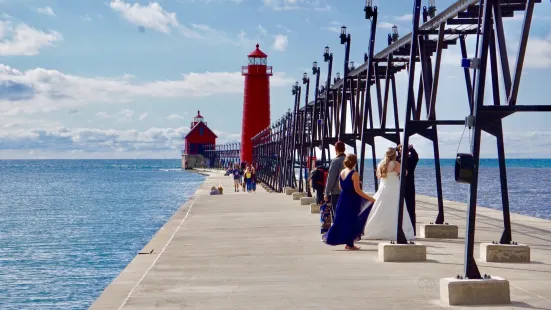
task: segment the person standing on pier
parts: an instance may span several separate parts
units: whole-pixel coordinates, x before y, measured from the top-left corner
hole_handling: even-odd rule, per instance
[[[355,170],[357,162],[357,156],[354,154],[348,154],[343,161],[345,168],[338,174],[339,182],[339,186],[342,190],[335,208],[336,212],[335,219],[333,224],[327,233],[322,236],[322,241],[331,246],[346,244],[345,250],[356,250],[360,249],[354,245],[355,241],[361,239],[369,213],[371,210],[371,206],[375,199],[364,193],[360,186],[359,175]]]
[[[314,169],[310,172],[310,186],[316,193],[316,203],[319,205],[323,203],[324,199],[324,195],[325,185],[327,177],[328,171],[321,165],[324,163],[320,160],[315,161],[315,165]]]
[[[345,145],[343,141],[338,141],[335,146],[336,157],[332,160],[329,168],[326,186],[325,185],[324,200],[326,202],[330,202],[331,207],[332,219],[334,222],[335,218],[335,213],[336,205],[338,201],[341,190],[339,187],[338,179],[341,171],[344,169],[345,149]]]
[[[255,165],[252,165],[251,170],[252,175],[251,180],[252,191],[253,193],[256,192],[256,185],[257,181],[256,176],[256,172]]]
[[[241,176],[238,163],[237,165],[236,163],[235,166],[232,172],[234,183],[234,190],[235,192],[239,192],[239,189],[241,181]]]
[[[413,227],[414,231],[414,235],[416,235],[416,218],[415,183],[415,177],[414,173],[419,160],[418,154],[411,143],[408,148],[408,160],[406,180],[405,195],[405,200],[406,208],[409,214]],[[397,161],[401,162],[402,145],[398,145],[397,150]]]

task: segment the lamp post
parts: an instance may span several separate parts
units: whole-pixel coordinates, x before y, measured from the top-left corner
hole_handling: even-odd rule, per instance
[[[351,35],[346,32],[346,26],[342,26],[340,36],[339,35],[341,45],[345,45],[344,71],[343,83],[341,97],[341,116],[340,127],[338,131],[338,135],[339,140],[343,140],[343,136],[345,132],[346,128],[346,120],[347,106],[346,102],[347,98],[348,76],[350,71],[349,60],[351,39]]]
[[[365,97],[365,106],[362,117],[361,140],[359,167],[360,181],[364,181],[364,175],[366,144],[370,139],[366,130],[370,121],[373,125],[373,115],[367,112],[370,110],[366,107],[372,107],[370,81],[372,76],[374,76],[374,68],[373,63],[375,43],[378,15],[377,7],[372,7],[371,1],[366,1],[366,6],[372,14],[365,17],[371,21],[370,33],[369,48],[368,53],[364,54],[364,60],[367,64],[366,84]],[[371,148],[372,152],[372,161],[374,168],[376,165],[375,144],[374,141]],[[378,191],[378,185],[376,173],[374,172],[374,179],[375,191]],[[391,40],[389,36],[389,45]]]
[[[309,115],[311,120],[311,112],[308,111],[310,80],[306,71],[305,73],[304,71],[302,81],[303,85],[306,85],[305,99],[305,103],[303,113],[302,111],[301,125],[298,131],[300,132],[300,148],[299,152],[300,160],[299,190],[299,192],[303,192],[303,180],[306,180],[306,188],[307,196],[310,197],[309,192],[309,185],[307,181],[308,178],[307,175],[308,171],[306,165],[307,159],[304,158],[310,153],[306,145],[306,137],[308,130],[308,117]]]
[[[315,150],[314,141],[317,139],[319,131],[318,130],[318,122],[321,118],[318,117],[320,113],[321,109],[321,105],[318,105],[318,96],[323,91],[319,88],[320,76],[321,71],[318,65],[317,61],[314,61],[312,67],[312,73],[316,78],[315,82],[315,86],[314,103],[312,107],[312,112],[310,122],[310,134],[311,136],[309,150],[310,150],[309,155],[312,158],[315,154]],[[307,182],[307,193],[308,197],[312,197],[309,182]],[[310,170],[313,169],[311,161],[310,164]]]
[[[324,62],[328,62],[328,71],[325,89],[325,97],[323,101],[322,109],[320,113],[321,114],[320,121],[322,122],[318,122],[322,127],[321,145],[320,147],[322,152],[322,156],[321,161],[325,164],[326,160],[329,160],[329,151],[327,148],[327,155],[326,157],[325,139],[327,128],[325,124],[325,120],[328,115],[328,101],[331,82],[332,69],[333,59],[333,55],[330,51],[330,47],[326,46],[323,54],[324,58]]]
[[[399,36],[398,31],[398,27],[395,25],[393,25],[392,30],[392,41],[395,42],[398,40]]]
[[[290,187],[294,187],[296,180],[294,171],[295,167],[295,161],[296,157],[295,155],[298,130],[298,120],[301,95],[301,88],[297,80],[294,86],[295,104],[293,112],[289,109],[288,112],[291,122],[290,126],[291,126],[290,144],[289,144],[291,152],[290,165],[290,169],[288,178]],[[299,184],[299,189],[301,188],[301,184]],[[300,157],[300,151],[299,154]]]
[[[436,13],[436,11],[435,0],[429,0],[428,13],[431,19],[435,17]]]

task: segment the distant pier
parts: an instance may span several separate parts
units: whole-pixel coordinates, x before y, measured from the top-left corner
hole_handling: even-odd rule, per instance
[[[266,192],[260,185],[255,195],[232,191],[232,181],[221,172],[212,172],[189,201],[182,206],[110,285],[94,303],[90,309],[230,309],[303,309],[307,308],[346,309],[438,309],[445,307],[440,300],[440,278],[463,273],[466,204],[445,201],[448,221],[459,224],[459,239],[416,239],[427,247],[427,261],[397,263],[379,262],[377,250],[379,241],[365,240],[357,242],[362,251],[346,252],[340,247],[330,247],[321,242],[319,214],[310,214],[310,205],[304,205],[285,194]],[[475,255],[481,272],[506,278],[510,283],[511,303],[499,309],[551,309],[551,221],[511,213],[512,228],[516,240],[532,248],[530,263],[491,263],[480,260],[479,243],[498,240],[502,231],[502,212],[480,206],[478,210]],[[437,198],[418,196],[417,213],[418,225],[427,224],[434,220],[437,210]],[[223,196],[209,196],[210,187],[220,183],[226,188]]]

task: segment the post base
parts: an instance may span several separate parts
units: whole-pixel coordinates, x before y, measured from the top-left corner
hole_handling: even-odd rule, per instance
[[[458,225],[434,224],[421,224],[420,227],[420,238],[428,238],[449,239],[458,239]]]
[[[378,255],[379,261],[386,262],[407,262],[426,261],[426,246],[418,243],[412,244],[400,244],[382,243],[378,243]]]
[[[313,203],[311,204],[310,205],[310,213],[313,214],[319,214],[320,212],[320,205],[316,204],[318,203]]]
[[[300,205],[309,205],[316,202],[316,201],[315,197],[303,197],[301,198],[300,199]]]
[[[507,262],[515,263],[530,262],[530,246],[520,244],[516,245],[500,244],[484,243],[480,243],[480,259],[485,262],[494,262],[509,263]]]
[[[306,193],[302,192],[298,192],[296,191],[292,193],[292,199],[295,200],[300,200],[301,198],[306,196]]]
[[[511,304],[509,282],[506,280],[498,277],[494,277],[489,279],[468,279],[442,278],[440,281],[440,300],[447,305],[453,306],[458,305],[488,305]]]
[[[288,187],[284,188],[284,193],[287,195],[291,195],[297,191],[298,190],[291,188]]]

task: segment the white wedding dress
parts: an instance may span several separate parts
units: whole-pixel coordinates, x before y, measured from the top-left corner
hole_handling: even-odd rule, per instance
[[[387,177],[380,180],[378,192],[372,197],[376,200],[369,215],[362,239],[383,240],[397,240],[397,234],[398,208],[399,199],[400,181],[399,174],[393,171],[396,165],[395,160],[388,165]],[[403,211],[403,220],[402,228],[407,240],[411,240],[415,239],[413,226],[405,205]]]

